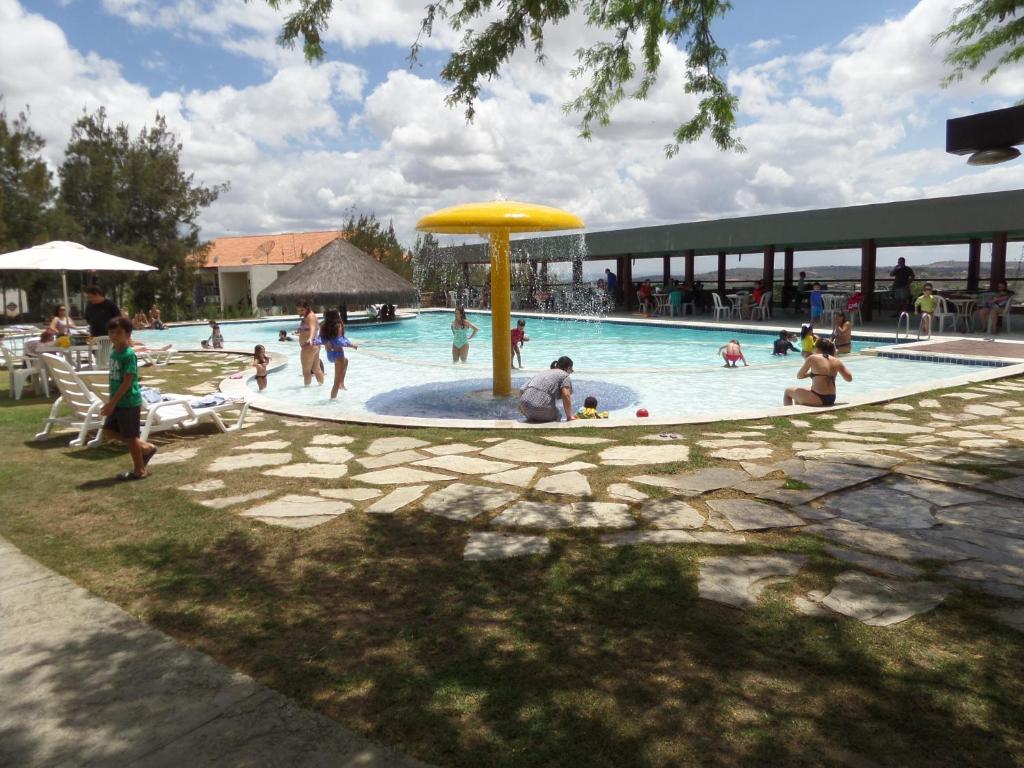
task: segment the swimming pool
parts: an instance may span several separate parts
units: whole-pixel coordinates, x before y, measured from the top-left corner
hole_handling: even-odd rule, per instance
[[[775,358],[771,353],[773,335],[722,328],[703,328],[529,317],[525,330],[530,340],[523,350],[524,371],[513,376],[516,385],[563,354],[574,358],[574,408],[592,393],[613,418],[632,417],[638,407],[645,407],[653,419],[685,418],[715,414],[727,415],[779,407],[785,387],[798,383],[794,376],[802,361],[798,354]],[[278,330],[293,330],[299,322],[291,317],[262,322],[221,324],[226,344],[234,350],[264,344],[274,360],[288,359],[284,367],[271,373],[264,397],[328,417],[380,415],[465,419],[516,419],[514,400],[497,401],[489,396],[491,368],[490,315],[472,312],[469,319],[480,328],[465,365],[451,364],[451,312],[425,312],[417,318],[389,324],[349,325],[347,336],[361,347],[350,353],[347,387],[334,402],[329,399],[329,385],[303,387],[297,359],[298,343],[278,343]],[[847,364],[855,377],[852,383],[840,382],[840,401],[926,382],[934,386],[979,369],[966,364],[885,359],[856,353],[879,342],[856,340]],[[157,332],[138,332],[140,339],[156,344],[172,342],[181,347],[197,346],[209,333],[205,326],[184,326]],[[717,353],[718,348],[733,337],[739,340],[751,367],[725,370]]]

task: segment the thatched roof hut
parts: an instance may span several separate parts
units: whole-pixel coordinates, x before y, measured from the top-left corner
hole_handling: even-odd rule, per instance
[[[296,265],[258,294],[257,301],[260,306],[289,306],[307,298],[314,306],[363,305],[375,303],[415,304],[418,293],[413,285],[343,238],[336,238]]]

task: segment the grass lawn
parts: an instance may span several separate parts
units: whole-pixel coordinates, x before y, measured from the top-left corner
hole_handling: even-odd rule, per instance
[[[890,628],[873,628],[840,616],[808,617],[795,612],[790,599],[811,589],[826,589],[847,566],[825,554],[823,540],[801,533],[755,534],[745,546],[718,547],[687,545],[603,548],[596,532],[553,533],[550,555],[491,562],[462,561],[467,532],[487,529],[487,520],[458,523],[409,508],[385,517],[354,510],[316,528],[293,532],[204,507],[178,486],[207,477],[203,466],[251,440],[246,432],[278,429],[273,438],[292,440],[296,460],[314,433],[351,434],[356,455],[373,439],[391,434],[470,442],[501,433],[406,430],[327,424],[290,428],[271,415],[245,432],[228,435],[201,430],[156,438],[163,452],[193,444],[201,450],[193,461],[158,466],[144,483],[114,483],[110,478],[129,465],[123,448],[68,449],[66,432],[46,442],[32,442],[50,406],[39,398],[15,402],[0,388],[0,533],[28,554],[187,644],[372,738],[440,766],[1007,766],[1024,764],[1024,636],[991,619],[991,609],[1011,603],[957,589],[935,610]],[[741,611],[697,598],[697,563],[705,555],[799,552],[811,557],[799,576],[770,590],[756,609]],[[607,485],[633,475],[731,463],[712,458],[693,444],[706,433],[736,430],[737,423],[674,428],[692,447],[690,462],[653,468],[602,467],[587,473],[598,499]],[[224,496],[264,487],[312,494],[311,481],[226,472]],[[786,458],[790,444],[831,423],[814,417],[810,429],[776,418],[766,436]],[[179,366],[143,374],[166,379],[165,392],[197,385],[204,375]],[[653,430],[625,429],[595,433],[626,444]],[[925,423],[926,412],[900,413]],[[965,403],[943,400],[953,414]],[[359,485],[342,478],[322,486]],[[1003,470],[978,465],[998,478]]]

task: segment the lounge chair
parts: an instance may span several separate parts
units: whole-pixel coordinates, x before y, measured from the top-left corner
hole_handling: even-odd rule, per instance
[[[167,345],[166,347],[157,349],[134,349],[138,358],[144,365],[161,366],[167,365],[171,360],[176,351],[173,346]]]
[[[55,402],[41,432],[35,435],[36,441],[48,438],[54,426],[64,426],[78,431],[78,435],[69,442],[71,446],[97,446],[103,441],[102,426],[104,419],[100,412],[109,396],[107,389],[108,373],[104,371],[78,372],[61,356],[45,354],[41,357],[51,377],[61,393]],[[209,420],[223,433],[239,430],[248,411],[248,403],[243,401],[229,401],[205,407],[192,406],[195,397],[170,395],[171,399],[152,404],[144,404],[142,412],[141,437],[145,441],[152,432],[191,427]],[[227,424],[220,414],[238,409],[239,414],[232,424]],[[69,415],[59,415],[63,407],[71,411]],[[88,434],[94,430],[96,435],[89,441]]]

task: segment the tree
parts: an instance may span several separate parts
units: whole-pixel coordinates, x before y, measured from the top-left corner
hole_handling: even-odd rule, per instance
[[[74,123],[63,163],[59,169],[60,183],[59,207],[68,222],[69,235],[91,247],[105,250],[158,267],[158,271],[134,274],[130,283],[135,307],[146,309],[158,298],[164,305],[191,305],[191,288],[197,263],[194,255],[202,252],[196,221],[202,209],[213,203],[228,184],[207,187],[194,183],[194,176],[181,170],[180,155],[182,147],[158,113],[152,126],[143,128],[133,139],[124,123],[111,127],[102,108],[94,114],[85,114]]]
[[[952,66],[952,71],[943,81],[944,86],[962,80],[966,73],[977,69],[995,55],[995,60],[982,77],[982,83],[990,80],[1002,66],[1013,64],[1024,60],[1024,0],[973,0],[957,9],[950,27],[933,38],[933,44],[947,39],[952,41],[953,48],[944,61]]]
[[[574,77],[590,76],[589,83],[578,97],[563,106],[566,111],[579,113],[581,136],[590,139],[595,125],[608,125],[611,110],[627,97],[643,101],[656,81],[661,59],[660,42],[681,45],[688,55],[684,91],[699,98],[697,113],[675,129],[672,142],[664,147],[670,157],[679,151],[680,144],[695,141],[707,133],[721,150],[743,150],[735,135],[737,98],[730,93],[719,73],[727,64],[726,52],[717,44],[711,32],[712,22],[732,8],[729,0],[498,0],[435,0],[427,4],[420,35],[429,37],[440,20],[464,34],[459,50],[452,53],[440,74],[452,87],[446,103],[464,106],[467,118],[471,121],[483,82],[499,77],[500,68],[529,43],[538,61],[544,62],[544,32],[581,7],[588,25],[598,34],[610,33],[610,39],[576,51],[579,64],[572,72]],[[287,17],[278,39],[281,44],[292,48],[300,37],[307,60],[320,60],[325,54],[320,34],[326,29],[334,0],[295,0],[299,7]],[[479,32],[470,26],[498,5],[501,15]],[[265,0],[274,9],[292,5],[292,0]],[[415,61],[421,45],[418,39],[411,49],[410,60]]]
[[[55,191],[52,182],[52,176],[41,156],[45,141],[29,127],[27,114],[23,112],[9,123],[6,112],[0,108],[0,250],[5,251],[29,247],[44,240],[50,222],[49,217]]]
[[[392,222],[389,221],[386,227],[374,215],[359,214],[357,218],[354,212],[350,212],[348,223],[344,227],[345,235],[351,243],[374,258],[392,271],[409,280],[413,277],[412,255],[398,242]]]

